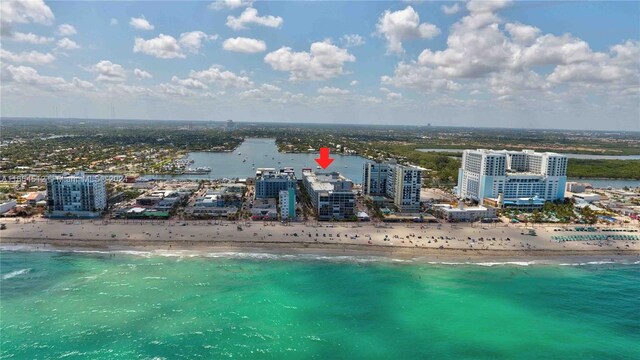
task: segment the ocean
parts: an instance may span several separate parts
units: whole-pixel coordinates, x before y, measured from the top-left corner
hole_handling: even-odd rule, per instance
[[[283,256],[262,254],[219,254],[206,257],[151,256],[147,253],[79,253],[3,251],[0,257],[0,358],[22,359],[212,359],[216,358],[329,359],[426,359],[640,359],[640,263],[605,263],[549,265],[529,265],[525,263],[435,264],[364,257]]]

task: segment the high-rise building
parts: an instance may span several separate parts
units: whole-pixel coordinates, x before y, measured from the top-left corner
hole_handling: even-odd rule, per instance
[[[457,193],[458,197],[482,202],[484,198],[497,198],[502,193],[505,200],[513,199],[538,197],[547,201],[552,201],[564,198],[566,180],[567,158],[561,154],[546,152],[541,154],[531,150],[516,151],[477,149],[479,150],[467,150],[463,152],[462,166],[459,170]]]
[[[328,220],[349,218],[355,216],[354,208],[355,206],[355,194],[352,189],[353,183],[337,172],[321,173],[314,173],[309,170],[303,170],[303,181],[305,189],[310,198],[312,204],[316,211],[319,220]]]
[[[395,206],[402,212],[415,212],[420,210],[420,199],[422,183],[422,173],[424,169],[414,166],[409,166],[394,164],[389,168],[386,184],[386,195],[392,199]]]
[[[367,162],[363,164],[363,180],[362,187],[364,195],[377,196],[384,196],[386,193],[388,172],[391,165],[392,164],[379,162]]]
[[[279,192],[279,196],[280,214],[282,220],[291,220],[295,219],[296,215],[296,196],[294,188],[290,188],[286,190],[282,190]]]
[[[255,198],[278,198],[280,190],[285,190],[296,187],[296,183],[295,173],[293,168],[285,168],[278,171],[273,168],[259,168],[256,170],[255,185]]]
[[[381,163],[365,163],[363,167],[363,191],[364,195],[375,196],[385,196],[393,201],[393,203],[400,211],[407,212],[420,211],[420,195],[422,183],[422,168],[397,164],[394,160],[390,161]]]
[[[71,176],[50,176],[47,180],[47,201],[49,211],[54,214],[63,215],[69,213],[73,215],[86,216],[97,215],[107,207],[105,179],[101,176],[86,176],[81,172]]]

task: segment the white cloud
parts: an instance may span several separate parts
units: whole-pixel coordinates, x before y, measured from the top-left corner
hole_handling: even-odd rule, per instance
[[[56,49],[71,50],[79,49],[80,47],[77,43],[73,41],[68,38],[63,38],[63,39],[58,40]]]
[[[140,52],[149,55],[164,59],[181,58],[186,58],[185,50],[192,53],[198,53],[202,45],[203,41],[213,40],[217,39],[217,35],[208,35],[201,31],[193,31],[181,34],[179,40],[169,35],[160,34],[158,37],[147,40],[140,38],[135,38],[133,51],[136,53]]]
[[[42,53],[35,51],[28,52],[14,53],[0,48],[0,58],[4,61],[20,64],[25,63],[29,63],[38,65],[42,65],[51,63],[56,60],[55,56],[49,53]]]
[[[452,4],[454,5],[442,5],[441,8],[444,14],[447,15],[452,15],[458,13],[461,9],[460,5],[457,3]]]
[[[216,0],[216,1],[208,5],[208,8],[213,10],[230,9],[234,9],[242,7],[249,7],[253,5],[253,0]]]
[[[230,38],[224,41],[223,45],[223,49],[230,51],[245,53],[255,53],[262,52],[266,50],[266,44],[264,41],[250,38],[240,37]]]
[[[376,26],[378,34],[384,36],[387,40],[387,49],[388,53],[403,54],[404,50],[402,46],[402,41],[419,38],[430,39],[440,34],[440,30],[435,25],[427,23],[420,23],[420,19],[419,15],[411,6],[407,6],[405,9],[393,12],[386,10],[379,19]]]
[[[282,17],[269,15],[267,16],[259,16],[258,11],[254,8],[249,7],[244,10],[239,17],[229,16],[228,15],[226,25],[230,28],[234,30],[238,30],[247,29],[247,25],[251,24],[255,24],[274,28],[278,28],[282,26],[283,21]]]
[[[402,94],[393,92],[389,92],[386,94],[386,98],[389,100],[397,100],[402,98]]]
[[[60,77],[56,77],[40,75],[34,68],[24,66],[2,65],[2,81],[6,84],[15,84],[28,86],[39,90],[48,91],[53,91],[57,92],[62,91],[72,91],[76,90],[87,91],[91,91],[95,89],[94,85],[89,82],[74,77],[70,83]]]
[[[134,76],[139,80],[148,79],[152,78],[152,75],[148,72],[147,71],[136,68],[134,70]]]
[[[90,70],[99,74],[95,80],[103,82],[122,82],[126,80],[126,73],[124,69],[121,65],[113,63],[107,60],[104,60],[99,62],[92,66]]]
[[[220,66],[214,65],[209,68],[209,69],[201,71],[191,70],[188,77],[209,83],[217,84],[224,87],[236,87],[240,88],[253,86],[253,82],[247,77],[237,75],[227,70],[223,70]]]
[[[520,24],[521,23],[507,23],[505,26],[506,31],[508,32],[513,40],[518,43],[525,44],[530,44],[538,37],[540,33],[540,29],[533,26]]]
[[[360,46],[365,44],[365,41],[363,37],[357,34],[345,34],[347,35],[343,35],[340,39],[344,47],[351,47]]]
[[[46,37],[40,36],[32,33],[12,32],[8,38],[10,40],[17,42],[21,42],[28,43],[36,45],[48,44],[54,41],[54,37]]]
[[[501,28],[502,21],[494,12],[509,4],[505,1],[484,2],[472,1],[466,4],[469,14],[452,25],[445,49],[436,51],[425,49],[419,56],[417,61],[401,62],[396,66],[393,76],[382,76],[382,84],[403,88],[410,88],[429,93],[452,92],[462,90],[472,91],[486,89],[502,98],[531,104],[535,101],[547,101],[559,98],[558,94],[571,92],[580,93],[575,87],[582,87],[591,93],[628,94],[637,89],[640,82],[640,47],[638,41],[628,41],[611,47],[609,53],[593,51],[587,42],[569,34],[560,35],[544,34],[536,27],[518,23],[508,23]]]
[[[387,101],[388,100],[397,100],[402,98],[402,94],[394,92],[393,92],[387,88],[381,86],[380,91],[386,94]]]
[[[352,80],[350,83],[351,86],[355,86],[359,84],[360,83],[356,80]]]
[[[153,30],[154,26],[146,20],[144,16],[142,16],[138,18],[132,17],[130,19],[129,25],[134,28],[140,30],[146,30],[144,31]]]
[[[62,24],[58,26],[57,35],[65,37],[77,34],[76,30],[72,25],[68,24]]]
[[[193,78],[181,79],[175,76],[173,76],[171,80],[172,82],[180,85],[186,88],[191,89],[199,89],[203,90],[208,88],[208,86],[199,80]]]
[[[345,95],[350,93],[350,91],[348,90],[335,87],[331,87],[325,86],[326,87],[318,88],[317,92],[324,95]]]
[[[20,23],[24,24],[29,23],[34,23],[46,25],[51,25],[55,17],[50,8],[45,4],[43,0],[31,0],[29,1],[4,1],[0,2],[0,20],[3,34],[7,34],[11,32],[11,25],[15,23]]]
[[[158,37],[147,40],[140,38],[135,39],[133,50],[136,53],[140,52],[149,55],[164,59],[179,58],[184,58],[186,57],[177,41],[174,37],[168,35],[160,34]]]
[[[217,39],[219,35],[208,35],[201,31],[194,31],[190,32],[180,34],[179,42],[180,46],[192,53],[198,53],[202,45],[203,41],[213,41]]]
[[[345,49],[340,48],[332,44],[328,41],[311,43],[310,52],[294,52],[290,47],[283,47],[266,55],[264,61],[268,64],[275,70],[289,72],[291,81],[304,80],[321,80],[335,77],[343,73],[345,63],[349,62],[353,62],[357,59]]]
[[[472,0],[467,3],[467,8],[471,14],[492,13],[507,6],[511,3],[511,0]]]
[[[119,24],[119,23],[118,19],[114,18],[111,18],[110,21],[110,25],[114,26]]]

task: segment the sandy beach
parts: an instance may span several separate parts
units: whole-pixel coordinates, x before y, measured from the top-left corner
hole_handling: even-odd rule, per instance
[[[211,221],[170,221],[162,222],[140,221],[49,221],[42,219],[33,222],[17,223],[3,219],[8,228],[0,232],[0,242],[5,249],[24,247],[35,250],[103,250],[116,251],[137,250],[141,251],[198,253],[215,252],[260,252],[284,254],[310,254],[362,256],[381,256],[401,259],[420,258],[427,260],[490,260],[494,259],[531,260],[545,260],[570,258],[596,258],[607,259],[615,257],[640,258],[640,240],[576,241],[558,243],[551,236],[577,235],[575,231],[562,231],[576,227],[552,225],[535,227],[536,236],[528,235],[528,229],[521,226],[495,224],[396,224],[378,225],[370,223],[328,223],[283,225],[278,223]],[[621,228],[616,226],[620,231],[611,234],[639,235],[636,227]]]

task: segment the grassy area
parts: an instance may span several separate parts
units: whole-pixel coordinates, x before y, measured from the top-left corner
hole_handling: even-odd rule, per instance
[[[571,178],[600,178],[623,179],[636,179],[640,180],[640,160],[618,160],[584,159],[569,159],[567,172],[567,176]]]

